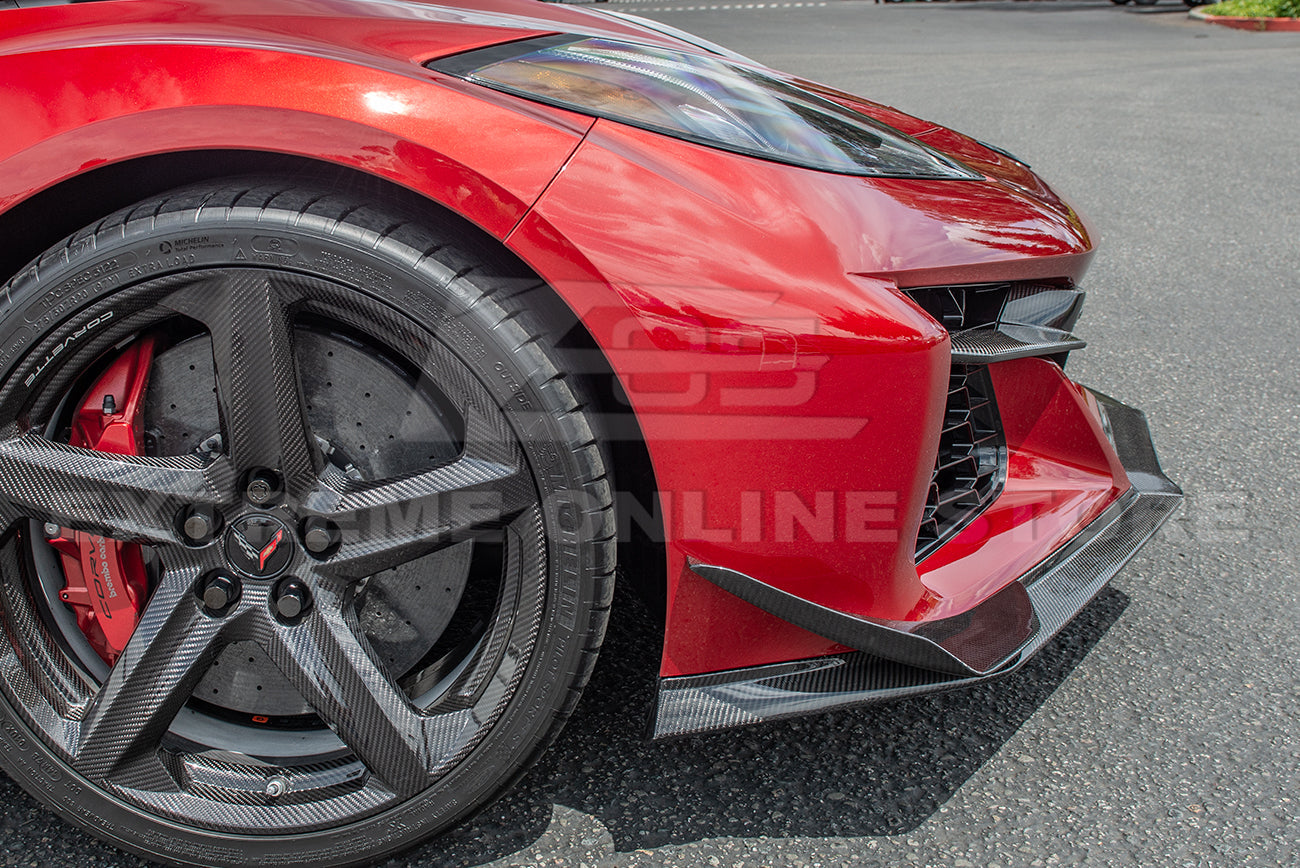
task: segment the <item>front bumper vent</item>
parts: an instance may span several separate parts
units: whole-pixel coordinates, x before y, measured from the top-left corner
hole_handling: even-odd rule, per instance
[[[919,562],[982,511],[999,493],[1005,477],[1006,447],[987,366],[954,364],[950,374],[947,401],[935,467],[917,539],[916,558]]]
[[[859,617],[815,604],[725,567],[692,562],[691,571],[721,588],[793,624],[858,651],[734,670],[660,678],[652,737],[656,739],[734,727],[978,683],[1017,670],[1071,621],[1154,533],[1181,503],[1182,491],[1161,470],[1143,413],[1097,393],[1092,393],[1131,486],[1069,540],[996,593],[970,608],[932,621],[898,622]]]
[[[925,287],[906,290],[908,296],[951,333],[952,361],[944,419],[934,471],[916,543],[916,559],[918,563],[962,529],[998,496],[1004,483],[1007,450],[987,365],[1023,357],[1044,356],[1063,362],[1067,352],[1085,345],[1070,333],[1085,295],[1067,281]]]

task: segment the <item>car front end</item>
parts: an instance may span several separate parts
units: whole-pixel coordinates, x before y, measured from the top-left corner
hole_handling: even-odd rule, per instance
[[[1143,414],[1068,377],[1067,359],[1085,348],[1084,279],[1095,245],[1083,218],[1011,154],[892,108],[788,75],[670,28],[591,8],[496,0],[442,5],[401,0],[123,0],[86,3],[0,2],[0,113],[11,121],[0,155],[0,623],[0,766],[54,810],[116,846],[185,865],[368,864],[465,820],[511,784],[558,735],[595,666],[618,582],[628,581],[663,619],[660,654],[636,662],[659,676],[649,733],[661,739],[971,684],[1016,670],[1075,617],[1176,508],[1182,493],[1161,472]]]
[[[1075,384],[1063,371],[1068,355],[1086,345],[1074,332],[1084,299],[1081,281],[1094,250],[1085,222],[1023,163],[1006,153],[895,110],[733,60],[563,34],[433,62],[431,68],[523,97],[588,112],[598,118],[550,187],[507,240],[578,310],[614,369],[654,464],[658,511],[627,502],[667,549],[666,628],[654,735],[677,735],[963,684],[1013,671],[1078,613],[1177,506],[1181,493],[1160,472],[1141,413]],[[762,124],[795,102],[782,92],[771,107],[748,91],[754,82],[787,84],[895,134],[900,158],[875,141],[870,165],[824,165],[796,134],[764,138]],[[672,87],[691,95],[678,101],[689,118],[652,114]],[[783,151],[762,152],[755,142],[782,142]],[[728,75],[746,77],[740,97]]]

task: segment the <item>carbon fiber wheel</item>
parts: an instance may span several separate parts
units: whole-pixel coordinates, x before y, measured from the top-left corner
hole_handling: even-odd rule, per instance
[[[8,641],[0,650],[0,762],[31,793],[93,834],[152,857],[184,864],[354,864],[401,849],[468,816],[514,779],[557,734],[591,671],[612,595],[614,522],[605,465],[555,335],[564,329],[562,308],[514,262],[489,248],[467,255],[473,237],[449,218],[411,217],[321,189],[253,183],[179,192],[113,216],[56,247],[7,287],[11,301],[0,321],[0,524],[0,602]]]

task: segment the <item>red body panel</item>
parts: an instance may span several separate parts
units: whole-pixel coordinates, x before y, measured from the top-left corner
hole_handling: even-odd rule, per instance
[[[947,334],[897,291],[891,275],[934,283],[1080,276],[1092,251],[1082,223],[1049,192],[1017,178],[961,183],[848,178],[727,154],[601,121],[508,243],[543,271],[583,317],[619,373],[647,440],[660,487],[669,558],[669,612],[662,674],[675,675],[762,664],[835,650],[839,647],[752,608],[693,575],[686,566],[691,559],[733,569],[797,596],[852,615],[897,620],[937,617],[979,602],[1015,578],[1010,562],[1039,546],[985,541],[987,573],[952,567],[968,579],[941,581],[941,594],[917,573],[912,546],[932,468],[949,364]],[[587,268],[547,272],[555,259],[572,259],[559,240],[583,253]],[[1025,372],[1061,384],[1059,367],[1043,362]],[[533,249],[550,242],[550,256],[534,261]],[[1013,525],[1040,520],[1014,510]]]
[[[952,614],[993,594],[1127,487],[1083,394],[1048,361],[1006,363],[993,368],[1012,455],[1006,491],[992,509],[919,567],[913,561],[913,544],[934,460],[949,363],[948,333],[897,290],[902,286],[1081,277],[1091,256],[1091,241],[1081,219],[1028,170],[951,131],[851,97],[831,94],[964,160],[987,178],[960,182],[860,178],[818,172],[731,154],[500,95],[422,68],[429,57],[563,29],[674,44],[670,39],[583,10],[514,0],[480,3],[473,12],[382,0],[179,2],[134,0],[0,13],[6,48],[0,56],[0,115],[9,121],[0,149],[0,211],[87,169],[152,154],[199,149],[241,149],[293,154],[358,169],[409,187],[503,239],[578,312],[615,369],[642,426],[660,490],[668,557],[668,617],[662,674],[706,672],[828,653],[838,646],[755,609],[693,575],[690,558],[728,567],[822,605],[859,616],[909,621]]]
[[[108,163],[145,155],[195,149],[255,149],[311,157],[359,168],[424,192],[500,237],[514,225],[575,147],[588,121],[539,107],[534,111],[495,107],[451,88],[432,88],[416,79],[316,58],[237,48],[162,46],[135,47],[128,55],[122,49],[102,46],[45,52],[35,57],[0,57],[0,77],[7,83],[0,95],[0,115],[18,119],[0,145],[0,162],[10,193],[0,201],[2,208],[76,173]],[[68,77],[82,83],[74,100],[65,97]]]
[[[548,21],[411,4],[380,2],[249,2],[178,3],[142,1],[6,11],[0,20],[5,53],[0,54],[0,116],[6,118],[6,135],[0,143],[0,168],[5,178],[0,211],[61,180],[96,166],[152,154],[212,148],[246,149],[299,155],[361,169],[413,188],[500,236],[509,231],[571,152],[591,120],[566,112],[497,95],[425,70],[419,63],[442,54],[549,32]],[[547,10],[594,31],[626,36],[642,32],[574,10]],[[537,11],[536,3],[499,3],[517,14]]]
[[[1127,477],[1101,426],[1085,392],[1065,377],[1057,366],[1045,360],[1027,359],[993,365],[991,371],[1006,432],[1009,459],[1006,484],[999,498],[966,528],[921,564],[923,582],[941,598],[926,617],[944,617],[963,611],[1020,576],[1070,538],[1129,487]]]

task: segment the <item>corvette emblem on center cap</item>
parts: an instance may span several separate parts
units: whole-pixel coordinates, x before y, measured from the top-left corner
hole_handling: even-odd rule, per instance
[[[227,532],[224,547],[227,558],[238,571],[246,576],[257,579],[267,579],[274,578],[284,571],[291,559],[293,550],[293,539],[289,528],[276,518],[265,515],[250,515],[234,521]]]

